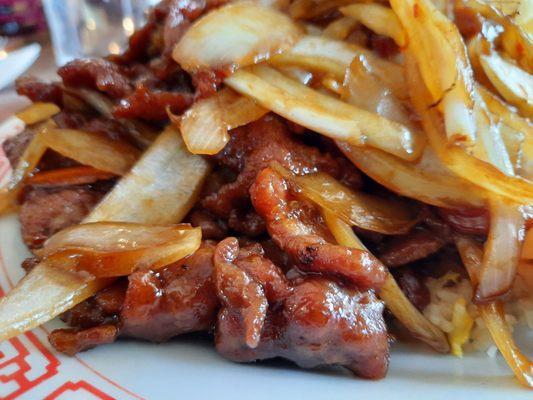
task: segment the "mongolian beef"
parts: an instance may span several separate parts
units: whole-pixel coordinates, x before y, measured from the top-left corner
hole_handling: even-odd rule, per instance
[[[444,354],[497,347],[522,385],[533,387],[533,366],[512,339],[512,323],[532,323],[533,215],[533,60],[530,23],[522,9],[498,8],[481,0],[400,0],[360,2],[347,0],[297,0],[230,2],[223,0],[165,0],[149,11],[146,25],[131,36],[128,49],[122,55],[72,61],[58,69],[59,82],[46,83],[30,76],[17,81],[17,91],[34,102],[2,126],[16,122],[25,127],[1,145],[14,170],[0,193],[0,210],[19,214],[23,239],[34,256],[23,263],[27,276],[0,303],[0,339],[5,340],[59,316],[70,328],[53,330],[48,339],[58,351],[70,355],[126,337],[161,342],[186,333],[206,332],[213,336],[217,351],[227,359],[242,363],[282,356],[305,368],[337,364],[366,379],[386,376],[391,343],[410,337]]]

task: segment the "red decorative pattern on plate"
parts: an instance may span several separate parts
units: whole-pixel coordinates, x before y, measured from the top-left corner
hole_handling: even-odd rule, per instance
[[[116,399],[108,395],[83,380],[75,383],[71,381],[65,383],[45,398],[44,400],[73,400],[73,398],[87,400],[112,400]]]
[[[141,399],[143,398],[124,388],[77,357],[72,358],[61,356],[56,357],[48,344],[44,344],[34,332],[29,332],[0,344],[0,400],[13,400],[23,397],[29,399],[43,398],[48,399],[112,400],[116,398],[130,398]],[[13,287],[13,283],[3,259],[2,252],[0,251],[0,281],[5,278],[7,286]],[[86,379],[74,382],[70,379],[83,377]],[[0,284],[0,297],[4,296],[4,290]],[[112,393],[118,397],[114,397],[107,393]],[[41,329],[44,333],[48,333],[45,329]],[[45,398],[46,392],[51,393]]]
[[[3,344],[0,356],[0,397],[5,400],[15,399],[58,373],[59,360],[38,341],[34,334],[30,332],[24,335],[32,343],[32,349],[26,347],[19,338],[14,338]]]

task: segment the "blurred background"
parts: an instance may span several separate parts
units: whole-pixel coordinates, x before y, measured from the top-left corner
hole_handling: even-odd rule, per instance
[[[0,59],[4,58],[11,52],[31,43],[38,43],[43,51],[47,47],[51,47],[57,65],[62,65],[75,58],[84,57],[96,57],[111,53],[116,54],[123,50],[128,38],[144,21],[147,9],[159,0],[0,0]]]
[[[56,67],[76,58],[102,56],[110,53],[117,54],[123,51],[130,35],[144,23],[147,9],[160,0],[0,0],[0,90],[5,101],[5,96],[14,97],[13,86],[15,79],[24,73],[38,76],[44,79],[54,79]]]

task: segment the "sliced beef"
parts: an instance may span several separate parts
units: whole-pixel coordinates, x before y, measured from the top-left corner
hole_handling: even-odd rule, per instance
[[[438,211],[439,216],[456,231],[463,234],[480,235],[487,235],[490,227],[490,217],[488,211],[483,209],[465,209],[461,210],[440,208]]]
[[[265,223],[262,217],[257,214],[253,209],[249,210],[243,209],[245,210],[233,209],[230,213],[228,220],[228,227],[234,231],[245,236],[250,237],[255,237],[260,235],[264,233],[266,229]]]
[[[473,9],[469,7],[462,6],[461,2],[456,2],[454,10],[454,21],[458,28],[461,34],[465,39],[469,39],[481,32],[483,27],[483,20],[482,16]]]
[[[180,114],[193,103],[194,97],[192,93],[180,90],[176,91],[153,89],[141,83],[134,89],[133,93],[122,99],[118,105],[114,109],[113,114],[118,118],[132,119],[139,118],[152,121],[164,121],[168,119],[167,109],[174,114]]]
[[[201,69],[203,70],[196,71],[192,76],[192,82],[195,88],[196,92],[196,98],[199,99],[210,97],[216,93],[220,87],[223,81],[231,72],[223,69],[215,70]]]
[[[93,348],[98,345],[107,344],[114,342],[118,336],[119,330],[115,325],[107,324],[81,330],[71,329],[58,329],[53,331],[48,338],[52,346],[59,352],[72,356],[80,352]]]
[[[232,131],[230,141],[223,151],[215,156],[216,161],[238,173],[236,180],[223,186],[216,192],[206,197],[202,202],[203,206],[217,215],[228,218],[233,209],[241,209],[249,204],[249,190],[258,173],[275,161],[297,174],[305,174],[320,170],[337,177],[347,173],[359,175],[355,167],[349,167],[330,155],[321,153],[317,148],[305,145],[296,139],[281,120],[269,114],[262,119]]]
[[[222,305],[217,321],[215,341],[217,350],[224,356],[234,361],[247,362],[277,357],[286,358],[305,368],[310,368],[322,365],[341,365],[366,378],[380,378],[384,376],[388,367],[389,347],[386,329],[382,314],[383,305],[372,292],[361,292],[343,287],[326,279],[315,277],[297,278],[290,286],[277,266],[267,268],[268,274],[249,269],[239,261],[239,249],[235,239],[230,238],[220,243],[215,252],[215,269],[217,293]],[[282,283],[283,294],[267,300],[268,284],[277,278]],[[245,254],[243,260],[250,256]]]
[[[119,315],[124,301],[127,284],[126,280],[121,279],[109,287],[102,290],[92,297],[78,304],[66,312],[62,314],[61,319],[73,327],[81,329],[85,329],[90,328],[107,323],[118,323],[119,319]]]
[[[12,167],[16,167],[23,153],[33,138],[35,133],[30,130],[26,129],[17,135],[9,138],[5,140],[2,144],[2,148]]]
[[[29,257],[31,258],[26,258],[22,263],[22,265],[21,265],[24,270],[26,274],[30,272],[34,267],[38,265],[40,261],[38,258],[34,257]]]
[[[41,247],[45,240],[55,233],[67,227],[80,223],[104,196],[105,191],[96,190],[90,186],[74,186],[72,187],[44,188],[35,188],[27,190],[20,208],[19,215],[23,239],[27,246],[31,249],[35,249]]]
[[[183,262],[168,267],[159,273],[150,270],[133,272],[129,277],[129,283],[121,313],[124,335],[159,342],[184,333],[208,330],[213,326],[216,316],[218,303],[212,278],[213,268],[212,260],[213,246],[205,243],[202,248]]]
[[[254,184],[250,190],[252,202],[256,210],[265,220],[269,234],[275,243],[290,256],[293,262],[304,271],[325,274],[330,276],[342,278],[364,289],[372,288],[377,289],[384,283],[386,272],[382,264],[368,252],[343,246],[335,245],[318,212],[314,206],[296,199],[290,192],[286,181],[279,174],[268,168],[260,172]]]
[[[370,47],[379,54],[382,58],[391,58],[395,56],[400,53],[400,48],[392,38],[371,32],[370,35]]]
[[[433,254],[440,250],[446,244],[443,240],[431,232],[425,229],[416,229],[405,235],[391,237],[383,242],[379,247],[377,254],[378,258],[386,265],[390,267],[396,267],[417,261]]]
[[[28,97],[33,102],[50,102],[62,106],[63,104],[63,92],[61,86],[58,82],[46,83],[34,77],[24,77],[17,79],[15,84],[16,90],[19,95]]]
[[[423,311],[430,301],[430,294],[429,290],[425,284],[422,277],[411,268],[407,267],[403,267],[394,271],[394,275],[401,289],[409,300],[419,311]]]
[[[123,98],[132,92],[132,86],[130,80],[123,69],[119,66],[107,60],[101,59],[77,59],[66,64],[58,69],[58,74],[62,79],[66,86],[75,87],[82,87],[96,89],[107,94],[113,98]]]
[[[195,227],[200,227],[202,231],[202,238],[204,239],[220,240],[227,236],[227,228],[224,223],[216,218],[208,212],[204,210],[193,210],[187,220]]]

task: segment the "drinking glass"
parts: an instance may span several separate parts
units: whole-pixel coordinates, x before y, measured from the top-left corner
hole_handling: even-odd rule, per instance
[[[144,23],[147,9],[157,3],[159,0],[42,0],[51,36],[56,62],[60,66],[76,58],[98,57],[109,54],[117,54],[123,51],[129,36]]]

